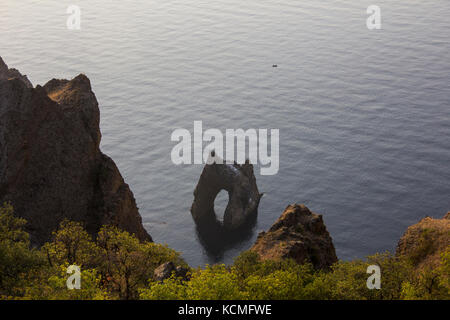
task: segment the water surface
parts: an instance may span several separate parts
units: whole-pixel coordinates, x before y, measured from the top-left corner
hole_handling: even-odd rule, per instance
[[[392,250],[407,226],[426,216],[441,217],[450,209],[450,19],[450,0],[376,1],[224,0],[152,0],[91,1],[83,0],[1,0],[0,5],[0,54],[7,64],[26,73],[34,84],[43,84],[51,78],[71,78],[83,72],[90,78],[101,108],[102,150],[113,158],[135,195],[146,228],[154,239],[180,251],[191,265],[219,262],[229,263],[242,250],[249,248],[255,239],[258,231],[268,229],[289,203],[299,202],[322,214],[334,241],[338,257],[342,259],[360,258],[377,251]],[[203,166],[174,166],[170,160],[171,132],[179,127],[193,130],[193,120],[202,120],[204,128],[280,128],[280,172],[274,176],[260,176],[256,169],[259,190],[264,192],[256,225],[248,237],[219,256],[210,257],[199,242],[189,210],[193,199],[192,193]],[[69,31],[66,27],[66,8],[72,4],[80,5],[82,13],[81,31]],[[382,31],[366,29],[366,8],[372,4],[380,5],[382,15]]]

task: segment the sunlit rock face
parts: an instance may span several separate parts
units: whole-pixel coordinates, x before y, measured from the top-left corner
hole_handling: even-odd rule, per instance
[[[267,232],[261,232],[251,250],[258,252],[262,259],[268,259],[273,260],[289,258],[293,259],[300,264],[306,263],[310,263],[317,269],[324,269],[329,267],[334,263],[338,261],[332,239],[327,230],[321,215],[311,212],[305,205],[294,204],[287,207],[282,214]]]
[[[16,70],[11,71],[0,58],[0,202],[9,201],[13,206],[17,215],[28,220],[27,228],[31,235],[32,242],[38,245],[49,239],[51,233],[64,218],[83,222],[86,228],[91,234],[95,234],[102,224],[112,224],[135,234],[141,240],[151,240],[150,235],[145,231],[132,193],[112,159],[102,153],[99,148],[101,136],[99,128],[100,115],[97,100],[91,89],[90,80],[84,75],[80,75],[72,80],[51,80],[46,85],[33,87],[29,81]]]
[[[8,68],[8,67],[4,62],[2,58],[0,56],[0,80],[5,80],[12,79],[16,78],[21,80],[24,84],[26,87],[31,88],[33,87],[32,83],[29,81],[26,75],[22,75],[17,69],[12,68]]]
[[[396,255],[407,257],[409,261],[411,261],[417,271],[421,271],[427,268],[438,268],[441,263],[441,255],[450,248],[450,211],[441,219],[436,219],[429,217],[424,218],[414,225],[409,226],[399,241],[396,250]]]

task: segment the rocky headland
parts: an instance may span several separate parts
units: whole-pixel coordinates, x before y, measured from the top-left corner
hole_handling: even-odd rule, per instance
[[[97,100],[87,77],[81,74],[71,80],[61,80],[53,79],[43,86],[33,86],[26,76],[15,69],[10,69],[0,57],[0,203],[11,202],[16,214],[28,220],[27,229],[34,245],[40,245],[47,241],[63,219],[82,221],[88,233],[95,235],[102,225],[114,225],[137,236],[142,241],[152,241],[151,236],[145,230],[132,192],[125,182],[113,160],[101,152],[99,147],[101,138],[99,126],[100,114]],[[205,166],[195,189],[191,213],[196,223],[204,226],[200,239],[226,239],[225,243],[233,243],[234,238],[227,239],[227,233],[243,233],[242,228],[254,221],[262,194],[258,190],[252,164],[246,163],[242,165],[233,164],[209,164]],[[311,211],[301,203],[288,206],[267,232],[261,232],[250,250],[258,253],[263,260],[273,260],[291,258],[300,264],[309,262],[317,269],[327,269],[338,260],[332,240],[321,215]],[[398,243],[396,255],[410,257],[419,271],[425,266],[437,266],[441,255],[450,245],[450,212],[442,219],[425,218],[408,228]],[[214,210],[214,199],[221,190],[229,192],[229,202],[225,212],[223,222],[217,220]],[[165,264],[155,272],[155,279],[162,280],[175,271],[184,274],[185,270],[171,264]]]
[[[101,152],[99,147],[101,136],[99,126],[100,114],[97,99],[92,91],[89,79],[83,73],[69,81],[53,79],[43,86],[33,86],[26,76],[14,69],[9,69],[0,57],[0,203],[9,202],[13,205],[16,214],[28,221],[27,228],[33,244],[39,245],[45,242],[63,219],[82,221],[89,233],[95,234],[102,225],[111,224],[136,235],[142,241],[152,239],[143,227],[141,218],[132,192],[125,182],[113,160]]]
[[[429,217],[425,217],[417,223],[411,226],[409,226],[399,241],[396,250],[396,255],[408,257],[415,267],[418,272],[426,268],[435,268],[439,266],[440,262],[441,254],[450,247],[450,211],[442,219],[436,219]]]

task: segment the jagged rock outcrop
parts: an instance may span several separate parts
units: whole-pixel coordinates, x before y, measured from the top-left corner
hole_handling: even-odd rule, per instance
[[[230,230],[234,230],[238,229],[246,224],[252,216],[256,214],[259,203],[262,196],[259,192],[256,183],[256,179],[253,172],[253,165],[248,162],[242,165],[221,163],[212,151],[211,157],[214,157],[218,163],[206,164],[203,170],[194,192],[194,200],[191,209],[191,213],[196,223],[201,224],[208,223],[217,219],[214,210],[214,201],[216,197],[221,190],[226,190],[229,195],[229,201],[225,210],[223,220],[223,228]]]
[[[441,219],[434,219],[430,217],[425,217],[417,223],[411,226],[409,226],[399,241],[396,250],[396,256],[408,257],[418,271],[426,267],[434,268],[440,266],[440,257],[442,253],[450,248],[450,211]]]
[[[26,75],[22,75],[17,69],[12,68],[8,68],[8,67],[4,62],[2,58],[0,56],[0,80],[5,80],[12,79],[16,78],[21,80],[28,88],[33,88],[32,84],[29,80]]]
[[[261,232],[251,250],[257,252],[263,260],[269,259],[274,260],[287,258],[291,258],[300,264],[310,262],[317,269],[322,269],[327,268],[337,261],[337,258],[332,240],[325,226],[321,215],[311,212],[305,205],[294,204],[287,207],[282,214],[267,232]]]
[[[189,274],[188,276],[189,269],[185,267],[179,266],[175,266],[175,264],[174,263],[170,261],[163,264],[157,267],[154,272],[154,277],[155,281],[161,282],[165,280],[170,278],[173,275],[178,278],[180,278],[184,280],[188,280],[189,278]]]
[[[113,161],[100,151],[99,108],[88,78],[82,74],[71,80],[51,80],[44,86],[33,87],[29,81],[16,70],[11,71],[0,59],[0,202],[9,201],[13,206],[17,215],[28,220],[27,228],[31,235],[32,244],[41,244],[48,239],[52,231],[56,229],[61,220],[66,219],[84,222],[89,233],[95,234],[101,225],[112,224],[137,235],[140,240],[151,240],[150,235],[145,231],[132,193]]]

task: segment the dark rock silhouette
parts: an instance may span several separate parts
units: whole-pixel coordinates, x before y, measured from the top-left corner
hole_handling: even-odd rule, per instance
[[[337,258],[332,240],[323,222],[322,215],[311,212],[306,206],[295,204],[287,207],[282,214],[267,232],[261,232],[251,250],[258,252],[262,259],[269,259],[274,260],[287,258],[291,258],[301,264],[309,261],[316,269],[324,269],[330,267],[333,263],[337,262]]]
[[[250,218],[256,214],[259,203],[262,196],[259,192],[256,183],[256,179],[253,172],[253,165],[247,161],[244,165],[219,163],[206,164],[203,170],[194,192],[194,200],[191,209],[191,213],[194,219],[197,223],[208,222],[216,219],[216,215],[214,211],[214,201],[216,197],[221,190],[227,191],[229,195],[229,201],[224,213],[223,222],[223,228],[230,230],[234,230],[238,229],[246,224]],[[212,157],[215,156],[213,150]]]
[[[210,155],[215,158],[219,163],[211,163],[211,158],[205,166],[199,180],[194,192],[194,200],[191,209],[191,213],[196,225],[197,236],[210,257],[219,261],[223,252],[237,243],[247,240],[252,235],[252,229],[256,222],[258,205],[263,194],[259,192],[256,183],[256,179],[253,172],[253,166],[247,161],[244,165],[220,163],[224,161],[215,156],[214,151]],[[218,219],[214,210],[214,202],[216,197],[221,190],[227,191],[229,196],[229,201],[224,213],[223,222]]]
[[[22,75],[17,69],[12,68],[8,68],[8,67],[4,62],[0,56],[0,80],[5,80],[12,79],[16,78],[21,80],[28,88],[33,88],[32,84],[29,80],[26,75]]]
[[[90,80],[84,75],[80,75],[72,80],[51,80],[44,86],[33,87],[29,81],[16,70],[11,71],[0,58],[0,202],[9,201],[13,206],[17,215],[28,220],[27,228],[31,236],[32,243],[39,245],[48,240],[51,234],[64,218],[83,222],[88,232],[94,235],[103,224],[112,224],[135,235],[141,240],[151,240],[150,235],[145,231],[132,193],[113,161],[99,150],[101,136],[99,125],[100,116],[97,100],[91,89]]]

